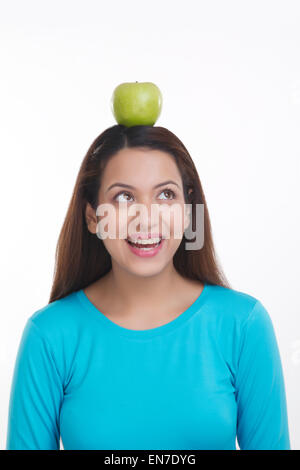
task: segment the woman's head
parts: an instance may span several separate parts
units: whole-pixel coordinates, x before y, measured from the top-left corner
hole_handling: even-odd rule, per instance
[[[181,242],[183,233],[189,222],[188,214],[184,212],[185,198],[181,174],[173,156],[164,151],[140,147],[124,147],[109,159],[101,176],[101,181],[98,193],[97,203],[98,211],[88,202],[86,208],[86,214],[87,226],[91,233],[96,234],[99,226],[106,230],[107,236],[103,241],[105,247],[111,256],[112,268],[118,267],[134,275],[143,276],[155,276],[171,264],[173,268],[173,258]],[[142,237],[151,241],[162,237],[162,242],[154,255],[153,250],[146,252],[148,248],[133,250],[128,242]],[[155,217],[155,205],[160,209]],[[96,216],[100,213],[100,207],[103,207],[102,215]]]
[[[177,271],[184,277],[229,287],[228,283],[217,263],[213,245],[209,217],[203,192],[196,168],[185,146],[172,132],[163,127],[147,126],[126,127],[121,125],[116,125],[107,129],[97,137],[90,147],[81,165],[65,220],[57,244],[54,280],[49,302],[63,297],[94,282],[116,266],[138,276],[152,276],[158,274],[172,263]],[[128,245],[127,238],[135,238],[139,234],[162,234],[165,238],[158,253],[154,256],[145,258],[133,254]],[[194,231],[196,223],[196,204],[203,204],[203,245],[201,249],[185,250],[186,239],[184,232],[191,222]],[[104,238],[99,227],[105,230],[105,224],[107,228],[115,226],[114,238]],[[156,218],[151,211],[154,206],[161,209]],[[109,212],[97,212],[102,205],[110,208]],[[139,212],[129,212],[136,207]],[[187,209],[191,209],[190,217]]]

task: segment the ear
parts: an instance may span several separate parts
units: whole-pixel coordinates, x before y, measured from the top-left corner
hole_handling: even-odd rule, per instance
[[[189,188],[188,193],[189,196],[193,191],[193,189],[191,188]]]
[[[186,205],[185,207],[184,218],[184,230],[186,230],[190,222],[191,218],[191,207]],[[191,187],[188,191],[188,197],[193,191],[193,189]]]
[[[191,209],[193,209],[189,206],[185,205],[184,209],[184,230],[186,230],[190,223],[191,219]]]
[[[96,234],[97,226],[97,219],[95,211],[89,203],[86,204],[85,215],[86,223],[89,231],[93,234]]]

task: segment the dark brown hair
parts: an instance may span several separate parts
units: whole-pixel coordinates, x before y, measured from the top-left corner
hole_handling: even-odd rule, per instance
[[[55,267],[49,303],[64,297],[73,292],[86,287],[107,273],[112,268],[111,257],[100,238],[88,230],[85,215],[85,209],[88,201],[96,211],[98,204],[98,194],[101,182],[102,173],[109,159],[121,149],[137,147],[164,151],[172,155],[176,162],[182,178],[185,202],[191,204],[192,210],[192,230],[195,226],[195,210],[196,204],[204,204],[204,244],[200,250],[185,250],[184,245],[187,240],[184,236],[173,258],[174,267],[183,277],[225,287],[231,288],[222,270],[218,264],[213,242],[209,215],[205,198],[196,168],[188,151],[178,137],[169,130],[163,127],[142,125],[130,127],[119,125],[114,125],[101,133],[91,145],[81,164],[67,212],[57,243],[55,255]]]

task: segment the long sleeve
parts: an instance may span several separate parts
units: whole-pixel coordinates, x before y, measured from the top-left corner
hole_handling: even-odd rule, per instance
[[[10,395],[6,446],[6,450],[59,450],[59,416],[60,408],[63,397],[63,388],[57,368],[49,345],[39,328],[30,317],[25,326],[19,347],[14,369]]]
[[[258,299],[245,323],[241,335],[241,342],[236,379],[236,396],[238,413],[237,418],[237,440],[241,450],[290,450],[290,444],[284,379],[280,355],[272,321],[267,311]]]

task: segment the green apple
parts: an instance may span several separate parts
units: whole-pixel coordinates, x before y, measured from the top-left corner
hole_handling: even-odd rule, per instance
[[[153,126],[157,120],[161,112],[162,104],[162,95],[160,90],[153,82],[126,82],[119,85],[114,89],[111,99],[111,106],[112,112],[118,124],[121,124],[130,127],[138,125],[149,125]]]

